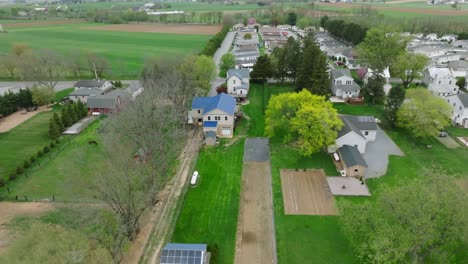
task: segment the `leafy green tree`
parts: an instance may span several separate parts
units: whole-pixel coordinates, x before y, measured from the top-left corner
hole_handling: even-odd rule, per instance
[[[468,230],[468,202],[466,193],[461,190],[447,174],[436,169],[430,169],[423,175],[400,186],[392,187],[381,187],[382,189],[374,200],[361,202],[347,201],[340,202],[340,226],[349,240],[360,260],[359,263],[454,263],[454,256],[466,248]]]
[[[297,21],[297,14],[295,12],[291,12],[289,13],[288,14],[287,19],[287,23],[292,26],[295,26]]]
[[[235,65],[235,56],[231,53],[226,53],[221,57],[220,66],[220,72],[226,74],[229,70],[230,69],[234,69]]]
[[[462,77],[458,79],[456,83],[456,84],[459,88],[461,90],[465,90],[466,93],[465,87],[466,83],[466,78],[464,77]]]
[[[284,93],[272,96],[270,100],[266,111],[265,118],[266,125],[265,130],[266,135],[270,137],[279,136],[285,144],[295,142],[294,146],[299,150],[302,155],[309,156],[319,151],[324,147],[334,143],[338,132],[343,125],[337,113],[337,110],[333,108],[332,103],[328,101],[322,96],[313,95],[308,90],[303,90],[298,93]]]
[[[253,68],[253,70],[251,74],[251,78],[254,80],[260,81],[264,84],[266,83],[267,79],[273,76],[273,67],[271,63],[270,59],[267,55],[263,55],[259,57],[258,57],[256,62]]]
[[[33,86],[31,90],[32,96],[32,100],[35,104],[39,106],[46,105],[52,102],[54,102],[53,101],[55,97],[55,93],[52,87],[46,86],[41,87],[35,86]]]
[[[396,85],[391,88],[388,95],[385,103],[384,112],[384,116],[387,122],[392,126],[396,126],[397,118],[397,113],[404,101],[405,97],[405,90],[402,86]]]
[[[372,28],[367,32],[363,42],[358,45],[358,52],[361,59],[365,65],[378,72],[382,73],[386,68],[391,66],[397,59],[400,55],[404,54],[406,46],[406,41],[397,34],[392,35],[388,35],[384,29],[378,28]]]
[[[386,83],[385,78],[380,75],[374,74],[376,75],[374,75],[368,79],[368,83],[363,86],[361,90],[361,94],[365,97],[366,101],[370,104],[376,105],[380,105],[384,103],[385,97],[385,92],[383,87]]]
[[[211,82],[216,76],[216,66],[212,58],[204,55],[199,55],[196,59],[194,63],[193,74],[193,79],[195,84],[204,91],[205,95],[210,90],[211,86]]]
[[[59,117],[57,113],[54,113],[53,117],[54,121],[57,125],[59,127],[59,131],[62,132],[63,132],[65,128],[63,122],[62,124],[62,120]]]
[[[398,56],[394,64],[392,64],[391,70],[394,75],[399,77],[402,80],[404,87],[408,87],[415,78],[419,79],[423,78],[421,72],[423,71],[429,60],[425,55],[409,53],[405,53],[399,56]]]
[[[405,100],[397,113],[397,125],[407,129],[416,137],[425,137],[438,135],[439,131],[450,124],[449,120],[452,112],[452,108],[449,105],[443,98],[432,95],[430,91],[425,88],[417,88],[413,89],[409,89],[406,93]]]
[[[252,34],[251,33],[247,33],[245,34],[244,35],[244,39],[248,40],[252,39]]]

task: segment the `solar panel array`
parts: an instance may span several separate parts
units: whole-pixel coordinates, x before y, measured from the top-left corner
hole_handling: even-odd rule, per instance
[[[164,249],[160,258],[161,264],[203,264],[203,256],[202,251],[198,250],[180,250]]]

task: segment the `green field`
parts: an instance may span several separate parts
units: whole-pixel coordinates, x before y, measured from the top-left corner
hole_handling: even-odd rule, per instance
[[[0,133],[0,177],[7,178],[9,174],[15,170],[16,166],[23,164],[24,159],[29,159],[31,155],[35,154],[46,145],[50,144],[50,140],[48,136],[48,122],[53,113],[52,111],[48,112],[44,112],[40,113],[16,127],[8,132]]]
[[[39,161],[40,165],[28,170],[28,178],[23,175],[8,185],[11,192],[10,198],[16,195],[27,195],[29,199],[39,200],[44,199],[51,199],[53,194],[57,201],[66,202],[80,202],[93,200],[91,187],[93,182],[93,169],[96,164],[99,164],[102,159],[101,147],[87,144],[89,140],[94,140],[98,139],[97,130],[101,126],[101,121],[95,121],[78,136],[65,136],[61,139],[62,143],[51,152],[51,158],[45,158],[41,161]]]
[[[110,67],[109,71],[105,75],[109,80],[113,77],[129,78],[134,78],[138,75],[142,68],[146,58],[161,56],[172,58],[181,58],[191,53],[197,53],[205,44],[210,37],[207,35],[186,35],[132,32],[125,32],[90,30],[86,28],[101,25],[103,24],[87,23],[74,24],[41,26],[21,27],[8,29],[8,33],[0,35],[0,53],[7,53],[15,43],[24,43],[35,50],[40,49],[52,49],[60,52],[67,56],[72,56],[73,52],[93,52],[103,56],[109,60]]]

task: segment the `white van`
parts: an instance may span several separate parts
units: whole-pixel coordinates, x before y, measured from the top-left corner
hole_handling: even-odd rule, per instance
[[[198,179],[199,174],[198,171],[194,171],[194,172],[191,178],[190,183],[192,186],[196,184]]]

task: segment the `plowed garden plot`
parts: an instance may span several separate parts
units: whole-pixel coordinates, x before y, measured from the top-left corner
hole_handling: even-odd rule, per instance
[[[338,215],[338,211],[335,204],[335,199],[331,193],[323,170],[301,170],[297,171],[293,170],[281,170],[280,172],[285,214],[288,215]]]
[[[92,30],[114,31],[131,32],[161,33],[174,34],[180,34],[203,35],[214,35],[221,30],[221,26],[217,25],[202,25],[180,24],[165,24],[147,23],[142,24],[124,24],[112,25],[98,26],[88,27],[85,29]]]
[[[3,25],[5,29],[14,28],[26,27],[39,26],[59,25],[66,24],[73,24],[82,23],[86,21],[82,19],[71,19],[69,20],[47,20],[41,21],[23,22],[25,21],[14,23],[7,23],[3,24]]]

